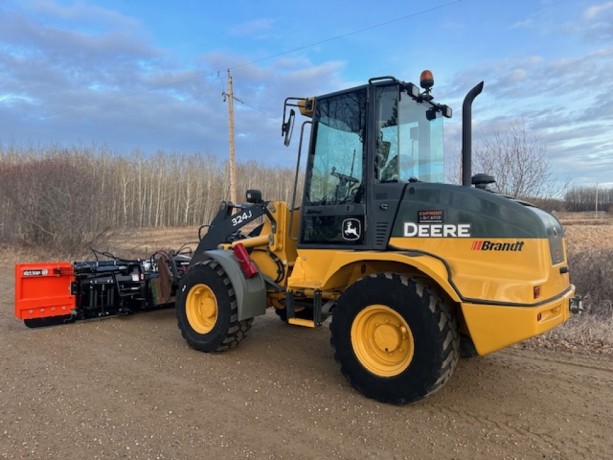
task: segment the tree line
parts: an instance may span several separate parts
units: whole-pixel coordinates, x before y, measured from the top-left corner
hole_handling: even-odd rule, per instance
[[[94,243],[99,236],[111,229],[126,228],[194,226],[210,223],[222,200],[229,200],[229,172],[227,162],[222,162],[209,154],[188,155],[159,152],[153,155],[145,155],[137,151],[123,156],[100,148],[75,148],[60,148],[32,149],[0,148],[0,238],[5,241],[16,240],[63,249],[70,249]],[[295,171],[291,168],[271,167],[255,162],[237,164],[237,190],[240,198],[248,188],[261,189],[263,199],[291,201]]]
[[[121,155],[102,148],[10,148],[0,147],[0,241],[21,241],[67,251],[76,251],[95,244],[99,237],[110,229],[154,227],[198,226],[212,221],[221,201],[229,199],[229,171],[227,162],[222,162],[210,154],[196,154],[188,155],[159,152],[151,156],[135,151],[128,155]],[[265,200],[291,201],[295,174],[293,168],[272,167],[256,162],[237,164],[237,190],[240,198],[248,188],[260,189]],[[536,204],[549,210],[592,211],[596,209],[596,198],[599,210],[613,212],[613,188],[575,187],[567,190],[563,200],[543,198],[532,199]],[[504,184],[523,184],[523,188],[516,190],[518,196],[534,194],[536,189],[526,188],[530,184],[545,182],[542,171],[538,179],[519,182],[515,176]],[[526,140],[520,136],[511,136],[512,145],[526,146]],[[522,148],[509,149],[515,152],[527,150]],[[515,164],[508,158],[507,164]]]
[[[565,194],[565,207],[567,211],[574,212],[597,211],[605,211],[613,214],[613,188],[604,188],[596,186],[590,187],[574,187],[569,189]]]
[[[548,211],[584,212],[597,210],[613,213],[613,188],[594,187],[571,187],[568,183],[564,185],[553,180],[551,162],[547,156],[545,145],[530,133],[525,120],[520,120],[506,126],[502,131],[495,131],[492,137],[486,139],[476,146],[474,151],[473,172],[485,172],[497,181],[490,187],[494,191],[530,202]],[[448,176],[448,181],[459,183],[459,158],[456,158],[456,167]]]

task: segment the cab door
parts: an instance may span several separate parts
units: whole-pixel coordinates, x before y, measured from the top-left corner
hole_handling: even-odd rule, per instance
[[[302,208],[299,247],[309,248],[326,247],[362,247],[366,241],[365,234],[366,199],[365,186],[365,170],[367,103],[367,87],[361,87],[350,91],[316,99],[314,110],[313,124]]]

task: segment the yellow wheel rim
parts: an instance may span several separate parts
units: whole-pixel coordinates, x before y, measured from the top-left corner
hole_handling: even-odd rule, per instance
[[[353,349],[360,363],[369,371],[379,376],[386,377],[392,377],[400,374],[406,369],[412,360],[414,353],[414,340],[413,335],[406,321],[398,312],[384,305],[370,305],[360,311],[354,320],[351,329],[351,340]]]
[[[187,318],[191,327],[199,334],[207,334],[213,329],[217,321],[218,311],[218,307],[216,297],[212,290],[207,285],[201,284],[197,284],[191,288],[187,295],[186,304],[186,310]]]

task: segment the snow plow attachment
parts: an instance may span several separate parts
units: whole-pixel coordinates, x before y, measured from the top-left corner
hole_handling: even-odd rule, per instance
[[[73,267],[70,262],[56,262],[52,263],[29,263],[17,264],[15,268],[15,316],[23,320],[27,326],[35,326],[39,323],[60,323],[71,319],[72,315],[76,308],[76,296],[71,293],[71,286],[75,279]]]
[[[179,281],[190,265],[191,254],[158,252],[149,258],[128,260],[116,258],[71,263],[65,262],[27,263],[17,264],[15,268],[15,316],[23,320],[27,327],[39,327],[66,323],[86,319],[128,314],[140,310],[148,310],[174,304],[176,291]]]

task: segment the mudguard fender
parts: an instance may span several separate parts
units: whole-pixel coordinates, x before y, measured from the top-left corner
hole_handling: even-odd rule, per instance
[[[232,251],[224,250],[210,250],[205,252],[206,257],[219,263],[222,267],[231,281],[236,297],[238,309],[238,320],[240,321],[252,318],[259,315],[265,314],[267,305],[266,286],[263,276],[259,271],[255,276],[247,279],[244,275],[237,260],[234,256]]]

